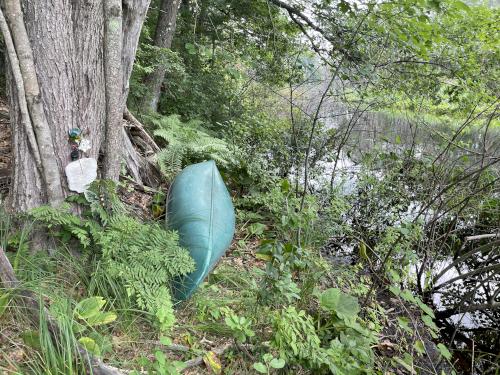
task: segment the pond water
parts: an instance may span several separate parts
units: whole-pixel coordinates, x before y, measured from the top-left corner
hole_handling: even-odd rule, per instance
[[[340,194],[348,195],[356,192],[358,177],[362,169],[362,161],[364,154],[377,150],[384,152],[393,152],[400,155],[406,150],[412,149],[415,158],[432,158],[439,154],[444,141],[443,134],[435,135],[443,129],[429,130],[429,126],[415,126],[406,120],[385,114],[367,113],[350,130],[345,127],[349,117],[336,117],[327,123],[327,128],[336,128],[339,132],[349,131],[349,140],[341,149],[334,152],[336,156],[333,160],[318,162],[311,174],[310,189],[319,194],[331,185],[333,176],[333,185]],[[480,312],[470,313],[458,313],[446,319],[462,330],[465,336],[473,337],[473,330],[482,327],[500,327],[500,321],[496,315]],[[445,310],[456,303],[452,296],[461,297],[457,291],[464,290],[471,285],[464,285],[464,280],[458,279],[449,286],[433,294],[432,301],[437,311]],[[482,131],[471,131],[458,138],[472,152],[466,153],[459,148],[456,152],[457,156],[466,154],[472,164],[478,161],[474,151],[482,151]],[[356,260],[355,244],[347,242],[342,244],[340,251],[328,255],[329,260],[336,264],[350,264]],[[461,263],[445,272],[435,281],[435,285],[441,285],[470,271],[468,264]],[[442,258],[431,262],[432,267],[426,278],[431,278],[439,274],[453,263],[453,259],[443,253]],[[400,221],[410,221],[415,219],[423,206],[420,201],[412,201],[405,212],[400,217]],[[495,131],[488,139],[491,151],[499,150],[499,132]],[[500,287],[500,282],[494,279],[486,283],[487,289],[494,290]],[[486,298],[480,287],[473,300],[477,303]],[[429,209],[423,217],[424,221],[434,217],[434,212]],[[421,262],[410,269],[416,283],[416,269],[420,267]],[[371,171],[376,178],[384,178],[381,171]],[[467,223],[461,223],[462,229],[474,226],[473,222]],[[421,281],[423,288],[428,281],[423,277]],[[500,174],[497,166],[494,173]],[[446,214],[441,220],[447,219]]]

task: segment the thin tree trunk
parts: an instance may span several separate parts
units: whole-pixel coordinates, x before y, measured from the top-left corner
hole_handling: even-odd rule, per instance
[[[7,23],[0,7],[0,31],[4,36],[4,42],[6,46],[7,55],[6,56],[10,66],[13,79],[14,79],[17,90],[17,97],[19,102],[20,120],[23,128],[26,132],[29,144],[34,157],[36,166],[39,172],[42,173],[42,165],[39,151],[28,110],[24,88],[23,78],[19,66],[19,62]]]
[[[180,6],[181,0],[161,0],[161,4],[158,17],[154,40],[154,46],[161,48],[170,48],[175,33],[177,13]],[[160,99],[162,85],[165,77],[166,69],[165,64],[160,64],[145,78],[145,84],[150,95],[145,96],[142,108],[146,110],[157,111],[159,99]]]
[[[105,24],[104,47],[105,54],[104,62],[105,66],[106,126],[106,141],[104,149],[104,159],[103,174],[104,178],[116,181],[119,179],[122,155],[123,143],[123,135],[121,131],[123,114],[123,101],[122,97],[123,93],[122,54],[122,4],[121,0],[105,0],[104,4]]]

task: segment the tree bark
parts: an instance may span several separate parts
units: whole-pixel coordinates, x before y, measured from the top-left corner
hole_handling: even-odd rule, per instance
[[[104,157],[103,176],[107,179],[118,181],[120,173],[120,165],[123,146],[123,134],[121,133],[123,113],[123,79],[121,59],[122,59],[122,5],[121,0],[104,0],[105,14],[105,29],[104,44],[105,58],[104,63],[105,67],[106,125],[106,141],[104,149]]]
[[[161,0],[161,5],[159,11],[154,40],[154,46],[161,48],[170,48],[175,31],[177,14],[182,0]],[[162,85],[165,77],[166,69],[165,64],[160,64],[145,78],[145,83],[147,90],[151,94],[145,97],[142,106],[143,110],[157,111],[159,99],[160,99]]]
[[[6,18],[10,26],[11,33],[13,44],[17,53],[19,69],[21,71],[25,98],[30,114],[32,127],[36,136],[39,155],[40,157],[43,180],[48,201],[53,205],[57,205],[61,203],[63,199],[63,191],[60,182],[60,173],[55,156],[55,151],[49,126],[41,99],[41,94],[35,67],[35,63],[33,53],[27,31],[25,25],[24,18],[19,0],[5,0],[4,5],[6,13]],[[27,125],[23,113],[25,109],[23,100],[19,107],[21,112],[20,121]],[[13,77],[17,77],[17,65],[12,68],[14,72]],[[22,93],[21,82],[16,82],[19,84],[18,92]],[[31,131],[27,131],[27,136],[30,140]],[[10,61],[11,64],[16,63],[13,57]],[[32,150],[36,159],[36,149]],[[5,35],[7,40],[10,35]]]
[[[103,2],[94,0],[78,1],[63,0],[55,2],[42,2],[34,0],[0,0],[6,11],[5,15],[9,25],[24,83],[25,96],[43,168],[41,174],[33,165],[37,154],[30,145],[29,138],[23,123],[23,102],[19,100],[18,84],[10,68],[9,95],[11,124],[13,131],[13,177],[8,203],[12,211],[25,211],[42,204],[59,202],[69,193],[63,168],[70,162],[70,149],[68,141],[68,129],[80,128],[84,137],[90,140],[91,148],[86,155],[97,159],[101,150],[116,158],[112,162],[114,171],[118,170],[124,147],[117,146],[110,154],[106,134],[106,118],[118,119],[118,130],[114,133],[116,146],[122,142],[121,118],[128,89],[128,80],[130,76],[141,29],[150,0],[130,0],[118,1],[123,7],[122,25],[114,35],[113,43],[120,39],[122,46],[118,55],[114,57],[113,86],[108,93],[111,97],[106,101],[106,83],[104,49],[105,45],[105,18]],[[111,92],[118,92],[116,98]],[[109,117],[109,111],[113,111],[113,115]],[[111,99],[117,104],[111,105]]]
[[[0,7],[0,31],[4,36],[4,41],[7,53],[6,57],[11,69],[12,77],[15,83],[17,90],[17,96],[19,103],[20,121],[24,130],[26,131],[28,141],[35,159],[35,163],[39,173],[42,173],[42,165],[39,151],[28,110],[24,88],[24,84],[21,71],[20,72],[19,62],[7,23]]]

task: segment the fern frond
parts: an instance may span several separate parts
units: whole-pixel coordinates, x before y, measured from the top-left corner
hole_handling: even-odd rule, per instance
[[[166,148],[160,151],[157,156],[158,165],[160,170],[167,179],[172,179],[180,170],[183,166],[192,162],[210,159],[214,160],[219,164],[228,164],[231,158],[231,154],[228,146],[226,142],[209,134],[207,130],[202,127],[202,122],[198,120],[191,120],[187,122],[182,122],[179,115],[173,115],[157,118],[152,122],[157,128],[154,132],[155,136],[164,140],[167,144]]]

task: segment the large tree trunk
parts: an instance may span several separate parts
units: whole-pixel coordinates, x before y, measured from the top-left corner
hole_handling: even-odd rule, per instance
[[[46,172],[57,176],[56,186],[60,186],[63,196],[68,194],[64,168],[70,161],[70,149],[68,141],[68,129],[80,128],[84,137],[91,141],[91,149],[86,155],[97,159],[100,152],[107,150],[106,121],[121,124],[122,113],[128,89],[128,84],[141,28],[150,0],[123,0],[123,13],[121,31],[122,42],[121,55],[115,56],[113,61],[121,66],[115,65],[112,74],[121,76],[118,98],[114,98],[112,92],[106,96],[105,52],[105,23],[106,19],[103,1],[92,0],[84,1],[63,0],[52,2],[42,2],[34,0],[1,0],[13,39],[19,38],[20,33],[13,25],[15,18],[8,12],[9,6],[22,5],[23,22],[27,35],[29,50],[32,54],[36,81],[40,90],[37,103],[36,90],[33,102],[42,108],[42,114],[32,110],[27,85],[27,76],[23,70],[22,59],[28,55],[14,42],[24,82],[25,93],[42,163],[51,163],[52,167],[40,171],[34,167],[35,153],[30,144],[27,132],[23,126],[22,107],[18,87],[12,73],[12,65],[15,61],[10,60],[10,72],[9,96],[13,137],[13,175],[9,202],[10,208],[16,211],[24,211],[44,203],[55,203],[49,193]],[[45,115],[48,132],[49,144],[53,150],[51,159],[43,154],[39,144],[48,137],[40,138],[36,127],[40,122],[32,114]],[[104,160],[114,172],[108,175],[116,179],[116,172],[122,159],[122,147],[116,146],[111,162]],[[123,134],[120,127],[114,135],[116,144],[121,144],[116,139]]]
[[[182,0],[161,0],[161,4],[158,17],[154,40],[154,46],[161,48],[170,48],[175,31],[177,14]],[[150,95],[145,96],[142,108],[146,110],[157,111],[159,99],[161,94],[161,90],[166,71],[166,67],[164,64],[160,64],[145,78],[145,84]]]

